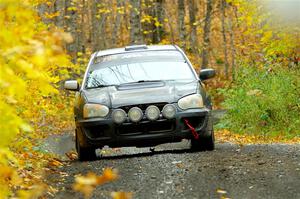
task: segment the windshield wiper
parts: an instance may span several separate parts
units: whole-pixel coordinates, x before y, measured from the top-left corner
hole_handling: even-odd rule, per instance
[[[135,84],[141,83],[144,83],[151,82],[149,83],[154,82],[163,82],[163,80],[140,80],[139,81],[124,83],[119,85],[119,86],[122,85],[120,86],[124,85]]]
[[[106,84],[108,85],[98,85],[90,87],[86,87],[86,89],[90,89],[101,88],[113,86],[117,86],[118,85],[110,84],[112,85]]]

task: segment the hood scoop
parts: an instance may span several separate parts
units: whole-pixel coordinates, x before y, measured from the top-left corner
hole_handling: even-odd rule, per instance
[[[162,87],[165,86],[165,82],[158,81],[160,82],[141,82],[125,84],[117,86],[117,90],[121,91],[124,90],[131,90],[150,88]]]

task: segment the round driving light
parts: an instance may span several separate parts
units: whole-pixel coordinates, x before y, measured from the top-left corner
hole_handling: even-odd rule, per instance
[[[143,113],[141,109],[137,107],[134,107],[130,109],[128,113],[128,115],[129,119],[133,122],[138,122],[142,119],[143,115]]]
[[[112,118],[115,123],[120,124],[124,122],[126,118],[126,112],[124,110],[120,109],[117,109],[113,111],[112,114]]]
[[[176,114],[176,108],[175,106],[171,104],[168,104],[164,106],[162,112],[162,114],[165,118],[170,119],[174,118]]]
[[[160,115],[160,111],[158,107],[153,105],[151,105],[148,107],[147,108],[145,112],[146,116],[149,120],[153,121],[158,119]]]

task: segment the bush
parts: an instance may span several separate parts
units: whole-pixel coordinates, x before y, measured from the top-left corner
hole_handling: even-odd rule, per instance
[[[255,67],[251,68],[247,67],[243,67],[237,71],[236,79],[233,86],[228,89],[222,89],[221,92],[225,98],[223,105],[228,111],[228,113],[217,127],[226,128],[234,132],[252,134],[275,135],[282,135],[290,137],[300,136],[300,73],[299,69],[291,69],[273,68],[272,70],[258,69]]]

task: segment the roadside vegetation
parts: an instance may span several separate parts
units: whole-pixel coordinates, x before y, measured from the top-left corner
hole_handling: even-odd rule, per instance
[[[153,0],[97,0],[93,1],[81,0],[60,1],[32,0],[0,0],[0,114],[0,198],[37,198],[56,191],[46,185],[43,178],[46,172],[63,165],[60,160],[40,148],[41,139],[51,134],[73,129],[73,120],[70,97],[62,89],[63,81],[71,78],[80,80],[88,59],[93,51],[139,43],[154,44],[176,44],[185,50],[198,71],[202,68],[213,67],[218,71],[218,77],[206,83],[215,102],[215,108],[227,109],[228,113],[218,126],[221,135],[256,135],[272,140],[274,136],[285,139],[294,139],[300,137],[300,65],[300,33],[299,20],[289,20],[283,15],[276,15],[276,9],[267,10],[261,1],[233,0],[208,0],[204,1],[190,0],[173,0],[169,1]],[[95,186],[116,179],[116,174],[109,169],[109,175],[76,178],[75,188],[88,196]],[[124,198],[127,193],[115,193],[114,197]]]
[[[297,68],[283,68],[274,66],[274,67],[266,69],[261,69],[254,67],[243,67],[238,70],[235,82],[229,89],[224,89],[221,91],[224,96],[225,100],[223,104],[224,108],[228,110],[228,112],[223,120],[218,126],[224,128],[228,129],[233,132],[237,132],[241,134],[263,135],[264,137],[283,135],[290,138],[300,136],[300,119],[299,115],[300,107],[300,78],[299,80],[300,70]]]
[[[71,112],[67,108],[69,103],[59,89],[61,79],[68,78],[68,70],[72,66],[68,55],[64,52],[63,44],[72,41],[72,35],[59,30],[50,29],[44,23],[40,22],[37,14],[33,8],[35,4],[33,1],[1,0],[0,3],[0,50],[1,54],[0,59],[0,129],[1,133],[0,146],[0,198],[9,198],[13,197],[28,198],[36,198],[41,195],[46,191],[46,186],[43,181],[43,177],[46,165],[56,164],[55,160],[48,154],[40,148],[39,143],[43,137],[47,136],[51,133],[59,132],[63,128],[70,126]]]
[[[251,2],[243,3],[241,7],[245,16],[240,18],[241,22],[249,25],[243,32],[244,41],[249,41],[243,56],[239,56],[236,69],[233,71],[230,83],[223,88],[218,88],[215,96],[221,97],[222,101],[219,105],[228,111],[225,117],[216,127],[220,129],[227,130],[233,133],[262,137],[267,141],[275,139],[277,143],[282,139],[294,139],[299,140],[300,134],[300,117],[299,113],[300,107],[300,75],[300,67],[299,63],[300,59],[300,40],[299,33],[300,29],[299,22],[291,20],[287,23],[287,18],[291,19],[288,13],[276,13],[276,7],[272,1],[265,1],[265,5],[274,6],[273,9],[266,11],[264,6],[260,6],[254,7],[255,3]]]

